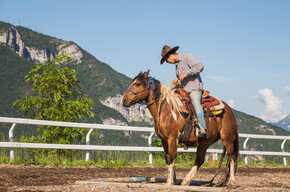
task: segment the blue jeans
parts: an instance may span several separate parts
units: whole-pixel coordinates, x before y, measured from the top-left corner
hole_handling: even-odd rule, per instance
[[[190,95],[194,109],[195,109],[195,111],[198,121],[204,129],[206,129],[206,125],[204,119],[204,113],[203,108],[201,104],[202,91],[193,91],[188,95]]]

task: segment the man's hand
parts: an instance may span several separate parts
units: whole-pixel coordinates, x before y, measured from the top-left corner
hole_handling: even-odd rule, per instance
[[[171,85],[175,85],[178,81],[177,79],[173,79]]]
[[[182,80],[188,75],[186,73],[182,73],[184,74],[181,74],[179,79]],[[173,79],[171,85],[175,85],[178,81],[177,79]]]
[[[188,74],[184,73],[180,75],[180,80],[183,80],[187,75]]]

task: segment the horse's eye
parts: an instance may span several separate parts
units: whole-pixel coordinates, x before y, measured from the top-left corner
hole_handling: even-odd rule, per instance
[[[140,83],[136,83],[136,86],[139,87],[142,85]]]

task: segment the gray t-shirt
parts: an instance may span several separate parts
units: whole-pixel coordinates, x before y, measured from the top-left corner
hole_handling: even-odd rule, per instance
[[[182,73],[186,73],[187,75],[181,82],[181,88],[185,89],[188,93],[192,92],[194,90],[203,90],[203,84],[199,73],[203,71],[204,67],[202,63],[195,57],[191,54],[179,54],[178,63],[176,63],[176,74],[178,79]]]

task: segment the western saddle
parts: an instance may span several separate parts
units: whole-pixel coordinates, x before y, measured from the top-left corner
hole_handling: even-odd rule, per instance
[[[220,105],[221,105],[221,101],[215,97],[209,95],[210,93],[209,91],[205,90],[204,89],[202,96],[201,105],[203,106],[205,114],[208,112],[210,112],[210,116],[221,114],[223,106],[221,107],[215,108]],[[195,115],[193,106],[189,95],[184,89],[180,88],[175,91],[175,92],[179,94],[180,98],[183,103],[184,107],[180,112],[186,115],[191,114],[193,111],[194,115]]]
[[[194,109],[193,105],[192,104],[191,99],[189,95],[184,89],[180,88],[176,90],[175,90],[183,104],[183,106],[180,111],[182,115],[186,118],[187,118],[187,122],[185,128],[185,129],[181,135],[180,140],[181,143],[186,143],[190,136],[193,127],[197,127],[198,123]],[[204,109],[204,113],[206,117],[206,127],[208,130],[209,118],[210,117],[214,116],[221,114],[223,110],[222,110],[224,106],[220,100],[214,97],[209,95],[210,93],[209,91],[205,90],[203,92],[201,103]],[[219,107],[216,109],[217,105]]]

